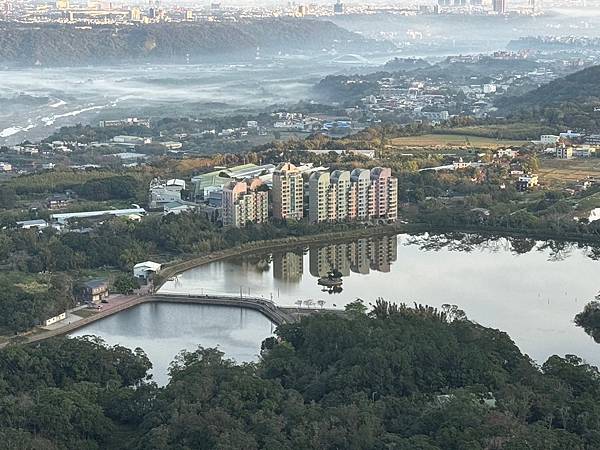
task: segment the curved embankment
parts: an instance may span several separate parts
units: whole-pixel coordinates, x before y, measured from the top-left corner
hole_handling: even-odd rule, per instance
[[[323,233],[298,237],[290,237],[279,239],[252,242],[220,251],[210,253],[199,257],[192,257],[182,261],[164,265],[160,273],[155,279],[155,290],[158,290],[168,279],[185,271],[202,265],[232,257],[245,255],[260,252],[268,252],[280,249],[287,249],[305,245],[324,243],[330,244],[350,239],[356,239],[395,234],[405,231],[402,226],[395,224],[349,230],[338,232],[333,232]]]
[[[93,315],[55,329],[28,336],[23,339],[20,343],[32,343],[58,336],[69,334],[92,323],[141,304],[154,302],[161,303],[178,303],[217,306],[252,309],[262,314],[277,326],[295,321],[306,315],[325,312],[343,313],[343,310],[337,310],[318,308],[303,308],[279,306],[267,299],[256,297],[247,297],[239,298],[231,296],[180,295],[174,294],[156,294],[136,297],[110,309],[99,312]]]
[[[294,237],[264,241],[257,241],[228,249],[166,265],[155,280],[155,292],[169,278],[192,268],[230,257],[258,252],[265,252],[299,246],[322,243],[332,243],[355,238],[364,238],[398,233],[407,230],[397,224],[393,224],[329,233],[322,233],[308,236]],[[22,335],[0,344],[0,348],[13,343],[31,343],[40,341],[53,337],[68,334],[89,324],[143,303],[155,301],[220,305],[225,306],[250,308],[258,310],[273,322],[278,325],[318,311],[341,312],[337,310],[329,310],[288,307],[277,307],[277,315],[271,311],[247,302],[239,303],[239,299],[232,300],[232,297],[224,297],[227,303],[215,303],[215,296],[207,300],[203,297],[168,295],[158,293],[154,295],[140,296],[132,299],[110,309],[101,311],[91,316],[87,317],[54,330],[50,330],[35,334]]]

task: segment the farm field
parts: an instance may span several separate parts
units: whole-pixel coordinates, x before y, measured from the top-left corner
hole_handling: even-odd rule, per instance
[[[589,177],[593,177],[600,178],[600,158],[584,158],[580,159],[563,160],[557,159],[541,159],[539,172],[540,178],[545,184],[558,185],[563,185],[583,180]]]
[[[500,140],[491,138],[476,136],[449,134],[426,134],[427,135],[401,137],[392,139],[388,147],[420,148],[421,147],[430,149],[433,148],[446,148],[450,147],[459,148],[464,148],[493,149],[501,147],[516,147],[524,145],[529,141],[504,139]]]

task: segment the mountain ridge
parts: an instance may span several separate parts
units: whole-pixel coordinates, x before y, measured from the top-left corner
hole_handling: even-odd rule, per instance
[[[307,19],[278,18],[274,19],[247,20],[233,23],[212,22],[208,23],[170,23],[86,28],[69,25],[53,25],[37,26],[9,23],[0,23],[0,64],[57,66],[66,65],[94,65],[107,63],[151,61],[163,61],[172,62],[188,60],[195,61],[219,55],[241,54],[252,57],[259,47],[261,54],[295,52],[314,52],[334,48],[341,52],[349,50],[376,48],[389,48],[387,44],[370,40],[327,21]]]

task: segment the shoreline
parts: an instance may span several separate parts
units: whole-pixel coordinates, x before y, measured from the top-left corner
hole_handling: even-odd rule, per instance
[[[531,232],[531,230],[505,230],[488,228],[484,229],[459,227],[434,227],[424,224],[401,224],[397,223],[335,232],[251,242],[238,246],[175,262],[167,265],[155,279],[155,289],[154,293],[139,296],[129,299],[109,310],[105,310],[53,330],[46,330],[37,333],[35,328],[17,336],[7,337],[7,341],[0,344],[0,349],[10,345],[36,343],[50,338],[64,335],[110,316],[142,304],[152,302],[164,302],[169,300],[161,299],[160,287],[170,278],[193,268],[228,258],[245,255],[271,252],[275,250],[324,243],[328,244],[342,242],[348,240],[402,234],[431,233],[453,233],[478,234],[491,237],[516,238],[539,240],[554,240],[582,244],[600,243],[598,239],[593,236],[581,236],[565,235],[559,236],[554,233]],[[249,307],[245,305],[230,305],[237,307]]]
[[[193,257],[169,264],[165,264],[155,279],[155,291],[157,292],[168,279],[190,269],[228,258],[262,252],[270,252],[277,249],[321,243],[333,243],[355,238],[356,239],[396,234],[404,232],[397,224],[393,224],[328,233],[324,233],[295,237],[290,237],[270,240],[249,242],[238,246],[206,254],[206,255]]]
[[[195,256],[172,263],[165,263],[162,270],[155,279],[156,292],[170,278],[193,268],[232,257],[241,256],[254,253],[267,253],[278,249],[290,247],[324,243],[335,243],[347,240],[389,235],[421,233],[453,233],[476,234],[493,237],[516,238],[539,240],[552,240],[584,244],[600,244],[600,238],[592,235],[571,234],[567,233],[559,235],[555,233],[518,229],[504,229],[488,227],[484,228],[470,227],[436,227],[421,223],[407,224],[396,223],[330,233],[320,233],[311,235],[250,242],[234,247],[209,253],[202,256]]]

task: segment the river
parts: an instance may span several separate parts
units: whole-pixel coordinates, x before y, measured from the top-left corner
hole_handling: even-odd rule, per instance
[[[180,293],[248,295],[272,298],[277,304],[339,308],[358,298],[372,304],[378,298],[411,304],[415,302],[440,307],[444,304],[457,304],[470,319],[483,325],[506,331],[521,349],[540,364],[553,354],[576,354],[596,365],[600,365],[600,356],[597,344],[573,323],[573,317],[600,291],[598,250],[586,246],[521,239],[492,238],[456,234],[451,236],[405,235],[367,239],[333,245],[292,248],[285,251],[232,258],[192,269],[167,282],[160,290],[164,293]],[[198,344],[208,347],[219,344],[227,355],[241,362],[255,359],[262,339],[271,334],[271,323],[256,312],[190,305],[164,304],[142,306],[98,322],[81,330],[77,334],[97,334],[108,342],[144,348],[155,364],[155,378],[165,381],[166,367],[181,348],[193,349]],[[316,280],[334,267],[343,273],[343,290],[337,293],[324,292]]]

